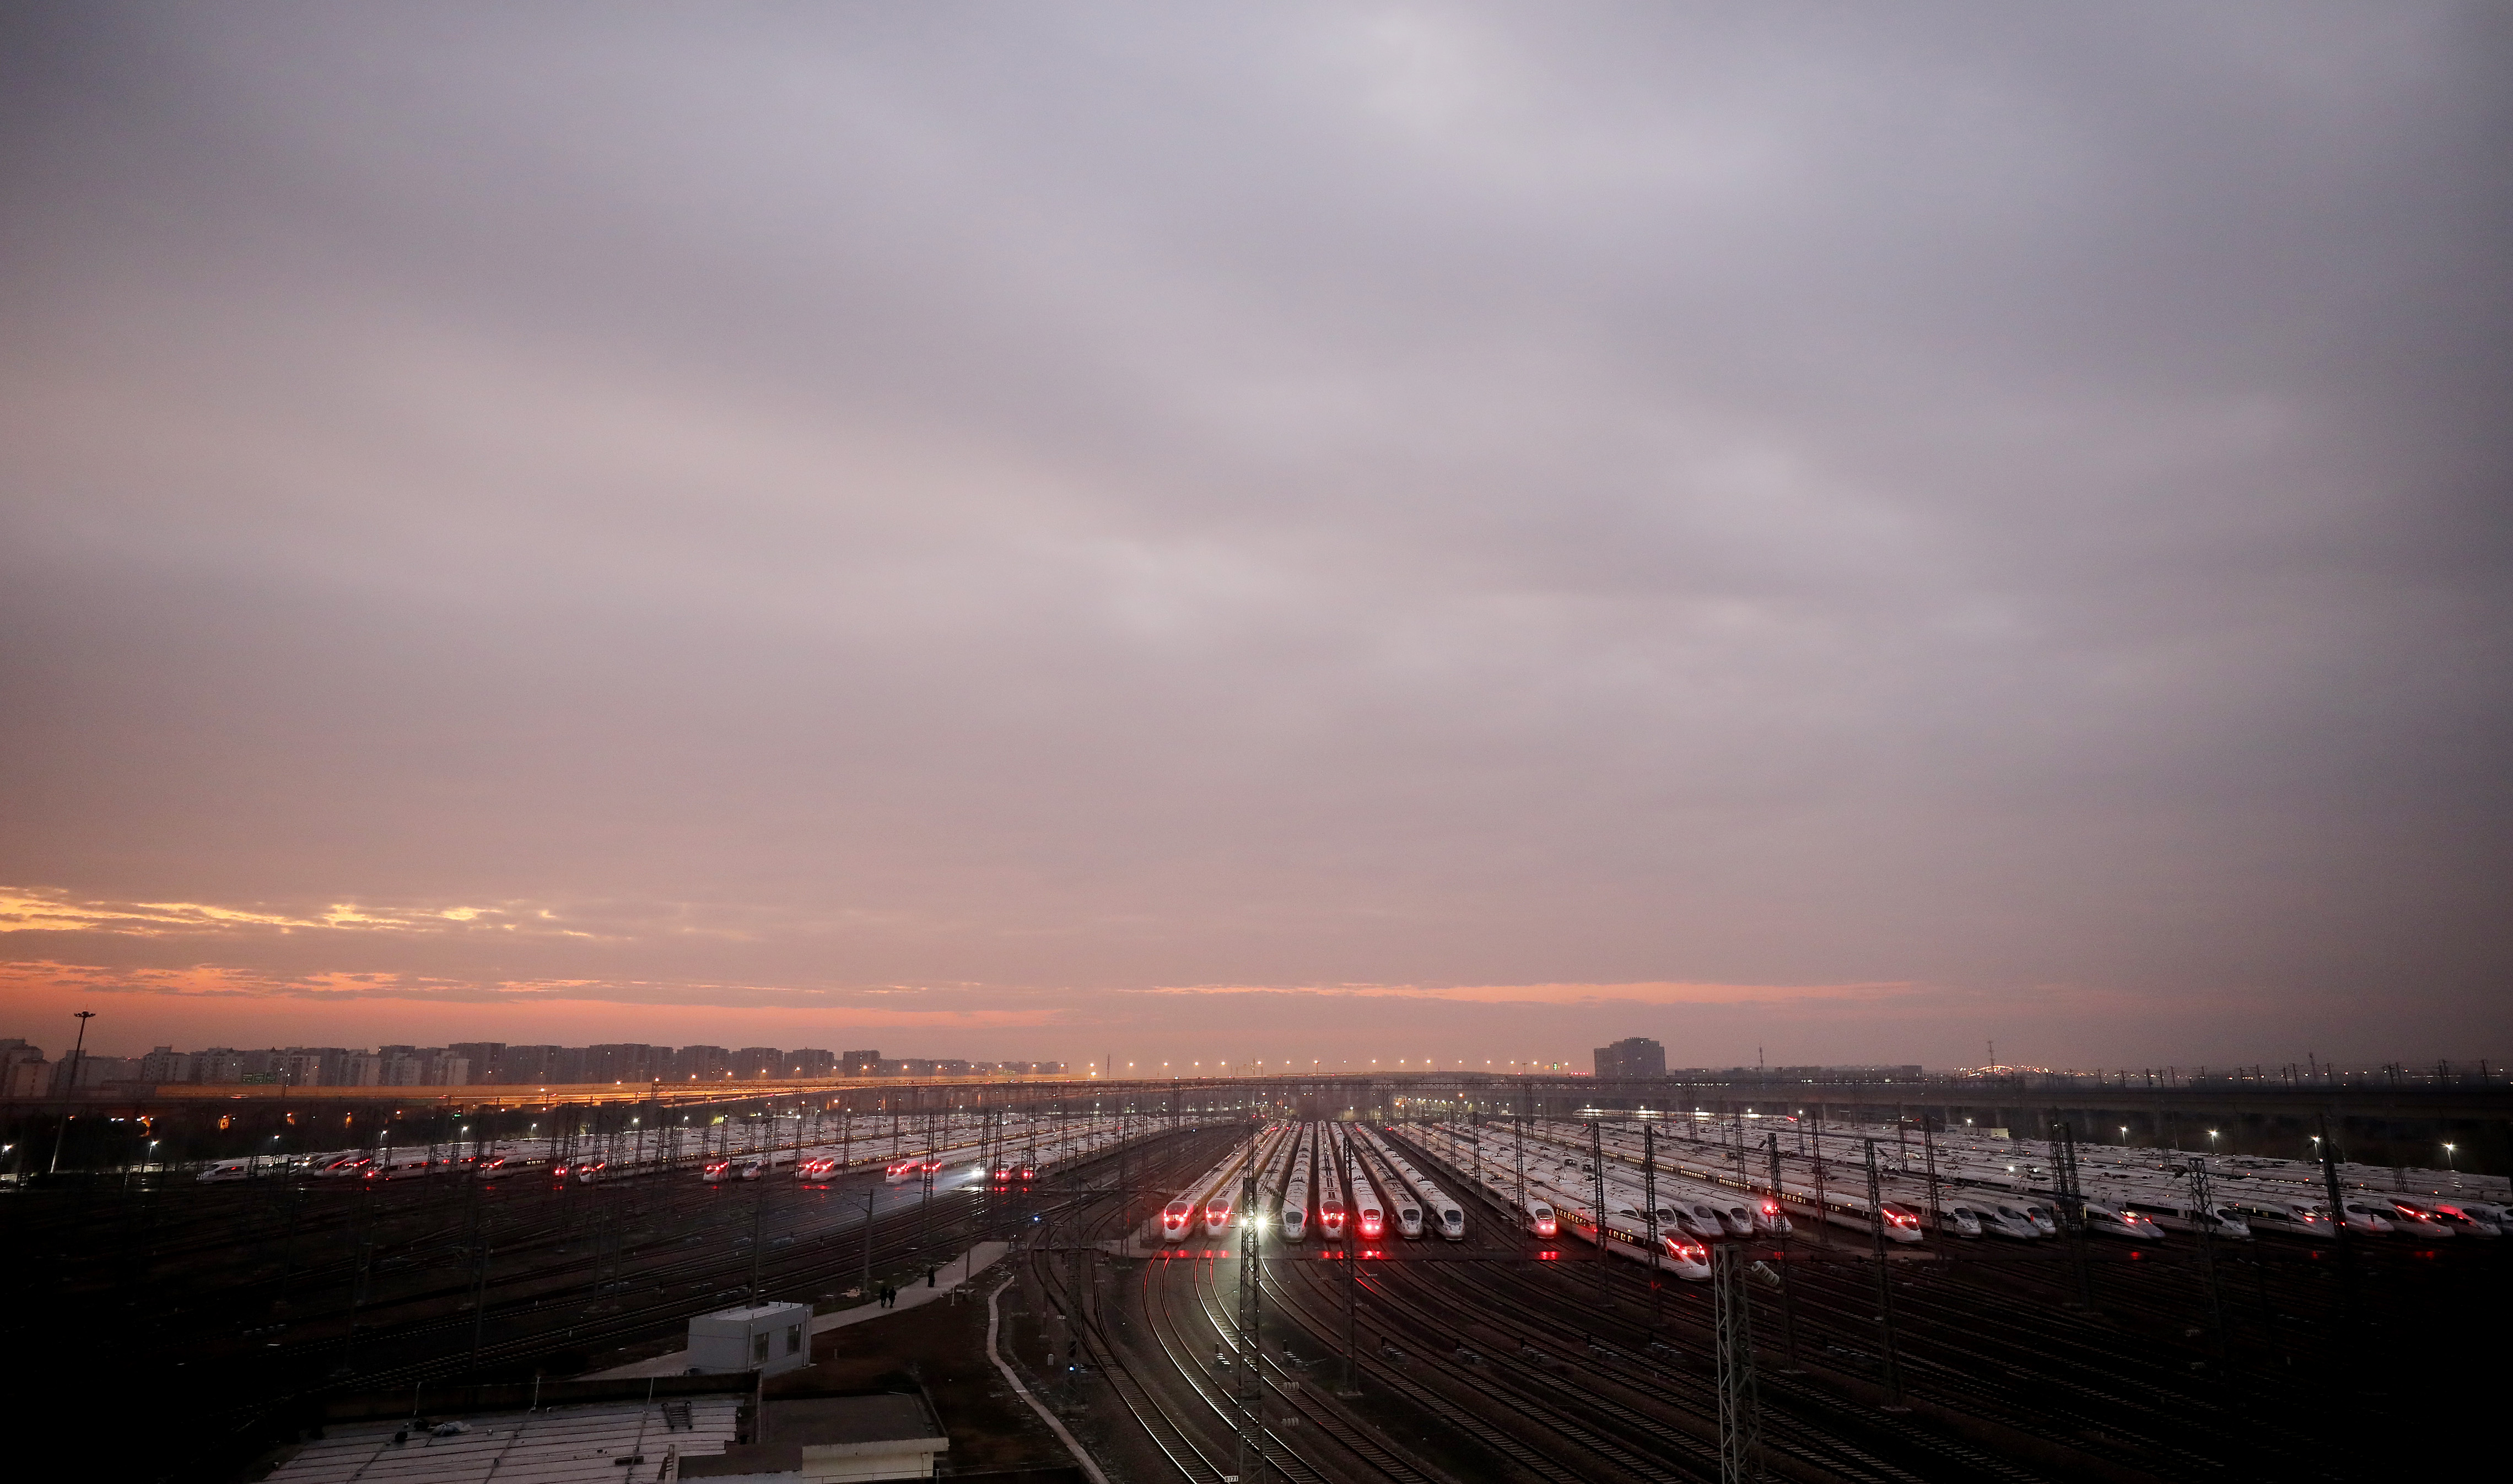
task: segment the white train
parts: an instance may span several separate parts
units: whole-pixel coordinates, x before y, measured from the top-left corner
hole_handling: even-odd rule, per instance
[[[1626,1258],[1694,1281],[1709,1279],[1712,1270],[1709,1250],[1705,1242],[1680,1231],[1662,1230],[1657,1233],[1657,1247],[1654,1251],[1646,1224],[1630,1217],[1611,1211],[1599,1216],[1589,1199],[1582,1199],[1557,1187],[1531,1183],[1529,1204],[1549,1206],[1553,1225],[1588,1242],[1601,1245],[1609,1255]]]
[[[2429,1205],[2409,1197],[2395,1194],[2386,1198],[2391,1209],[2394,1225],[2411,1234],[2426,1238],[2448,1238],[2455,1234],[2455,1223],[2446,1219]]]
[[[1941,1224],[1962,1236],[1995,1235],[2020,1240],[2038,1239],[2045,1234],[2026,1212],[2009,1197],[1955,1189],[1941,1195],[1938,1211]]]
[[[1317,1225],[1322,1240],[1341,1243],[1346,1233],[1348,1211],[1345,1203],[1336,1126],[1329,1124],[1320,1127],[1316,1164]]]
[[[1261,1169],[1260,1145],[1270,1148],[1271,1134],[1264,1134],[1244,1146],[1226,1161],[1227,1169],[1205,1200],[1202,1230],[1206,1236],[1214,1238],[1225,1237],[1235,1212],[1247,1170],[1252,1161],[1256,1161]]]
[[[1209,1236],[1221,1234],[1226,1227],[1235,1200],[1234,1180],[1252,1152],[1250,1145],[1238,1145],[1166,1206],[1160,1218],[1164,1242],[1179,1244],[1200,1231]]]
[[[1257,1179],[1258,1206],[1249,1214],[1253,1219],[1274,1221],[1279,1228],[1281,1194],[1286,1184],[1292,1158],[1299,1144],[1300,1127],[1295,1124],[1282,1127],[1272,1140]],[[1273,1213],[1269,1219],[1266,1214],[1269,1202]]]
[[[1312,1202],[1312,1168],[1315,1127],[1303,1124],[1299,1129],[1278,1205],[1280,1233],[1285,1243],[1296,1245],[1304,1241],[1309,1232]]]
[[[1352,1231],[1360,1241],[1378,1241],[1386,1235],[1388,1224],[1386,1211],[1356,1145],[1347,1131],[1342,1143],[1344,1177]]]
[[[1552,1238],[1560,1232],[1560,1219],[1553,1204],[1541,1193],[1541,1187],[1531,1184],[1528,1194],[1518,1202],[1518,1213],[1525,1229],[1539,1237]]]
[[[2426,1202],[2437,1215],[2456,1225],[2464,1234],[2487,1237],[2502,1235],[2506,1223],[2506,1208],[2490,1202],[2438,1197]]]
[[[2252,1237],[2252,1227],[2242,1211],[2219,1194],[2212,1194],[2204,1210],[2187,1188],[2176,1188],[2169,1183],[2097,1180],[2089,1183],[2088,1195],[2119,1208],[2142,1214],[2163,1229],[2198,1232],[2203,1229],[2213,1237],[2246,1241]]]
[[[1425,1226],[1437,1230],[1446,1241],[1461,1241],[1465,1234],[1465,1220],[1462,1208],[1403,1154],[1373,1133],[1372,1142],[1395,1171],[1400,1182],[1410,1187],[1425,1212]]]
[[[2160,1242],[2164,1240],[2163,1230],[2152,1218],[2133,1208],[2088,1194],[2080,1198],[2087,1230],[2095,1234],[2117,1236],[2139,1242]]]
[[[1418,1240],[1425,1233],[1422,1206],[1403,1181],[1393,1175],[1384,1144],[1374,1131],[1363,1125],[1356,1125],[1348,1144],[1356,1160],[1367,1160],[1372,1182],[1385,1209],[1387,1222],[1404,1240]]]
[[[1715,1223],[1719,1235],[1734,1237],[1752,1237],[1760,1226],[1773,1225],[1782,1231],[1789,1229],[1785,1217],[1778,1214],[1777,1202],[1767,1197],[1759,1198],[1699,1184],[1676,1177],[1660,1176],[1655,1182],[1661,1201],[1672,1204],[1696,1226]],[[1767,1219],[1758,1222],[1756,1205],[1769,1205],[1772,1211]]]

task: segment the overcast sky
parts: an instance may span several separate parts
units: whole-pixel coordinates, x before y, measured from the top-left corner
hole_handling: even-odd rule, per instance
[[[101,1045],[642,1040],[1130,1061],[1576,1060],[1615,1035],[1657,1035],[1678,1063],[2005,1061],[2065,1065],[2499,1057],[2513,1050],[2513,12],[2498,6],[1159,5],[11,5],[0,94],[0,1030],[52,1046],[88,1005]]]

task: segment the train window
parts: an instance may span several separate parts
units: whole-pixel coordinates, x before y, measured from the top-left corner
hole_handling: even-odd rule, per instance
[[[753,1335],[752,1357],[755,1362],[765,1362],[769,1357],[770,1336],[764,1332]]]
[[[801,1352],[803,1344],[803,1328],[799,1323],[786,1327],[786,1353],[790,1355]]]

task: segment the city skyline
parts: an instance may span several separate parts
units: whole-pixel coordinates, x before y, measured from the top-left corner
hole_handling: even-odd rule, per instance
[[[19,9],[0,21],[0,147],[12,238],[0,273],[0,1001],[10,1032],[53,1048],[83,1009],[104,1044],[908,1044],[965,1059],[1553,1058],[1644,1034],[1684,1063],[1978,1063],[1987,1044],[2043,1066],[2502,1059],[2513,1052],[2513,354],[2503,16],[2481,7],[1726,13],[1611,5],[1568,15],[1469,6],[607,13],[101,6]]]

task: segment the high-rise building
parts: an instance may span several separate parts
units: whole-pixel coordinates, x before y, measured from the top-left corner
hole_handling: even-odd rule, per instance
[[[338,1086],[341,1063],[346,1054],[339,1049],[290,1048],[280,1069],[282,1085],[297,1087]]]
[[[1595,1075],[1599,1078],[1664,1077],[1666,1070],[1665,1050],[1659,1042],[1647,1037],[1631,1037],[1595,1050]]]
[[[200,1083],[215,1085],[237,1085],[243,1082],[247,1069],[245,1053],[229,1048],[211,1048],[195,1054],[195,1076]]]
[[[673,1056],[669,1080],[677,1081],[721,1081],[727,1076],[730,1054],[726,1048],[713,1045],[693,1045],[680,1048]]]
[[[197,1061],[194,1054],[175,1051],[171,1046],[159,1046],[141,1058],[140,1080],[154,1084],[188,1083],[196,1080]]]
[[[836,1059],[828,1050],[797,1049],[787,1053],[786,1062],[790,1069],[789,1075],[808,1078],[827,1077],[833,1074]]]
[[[469,1064],[469,1081],[474,1084],[493,1084],[502,1080],[502,1059],[506,1048],[502,1042],[453,1043],[446,1048],[449,1053],[465,1059]]]
[[[51,1089],[53,1075],[52,1063],[47,1062],[41,1049],[19,1038],[0,1039],[0,1097],[40,1097]]]
[[[666,1067],[671,1049],[638,1043],[604,1043],[583,1048],[583,1068],[580,1080],[596,1083],[635,1083],[655,1081]]]
[[[745,1047],[734,1054],[732,1069],[737,1077],[746,1079],[771,1078],[784,1075],[784,1055],[780,1049],[765,1047]]]
[[[883,1058],[878,1050],[854,1050],[841,1053],[839,1063],[841,1075],[852,1077],[871,1076],[880,1073]]]
[[[506,1045],[499,1056],[500,1080],[507,1085],[526,1086],[546,1086],[557,1084],[558,1059],[564,1048],[553,1045]]]

